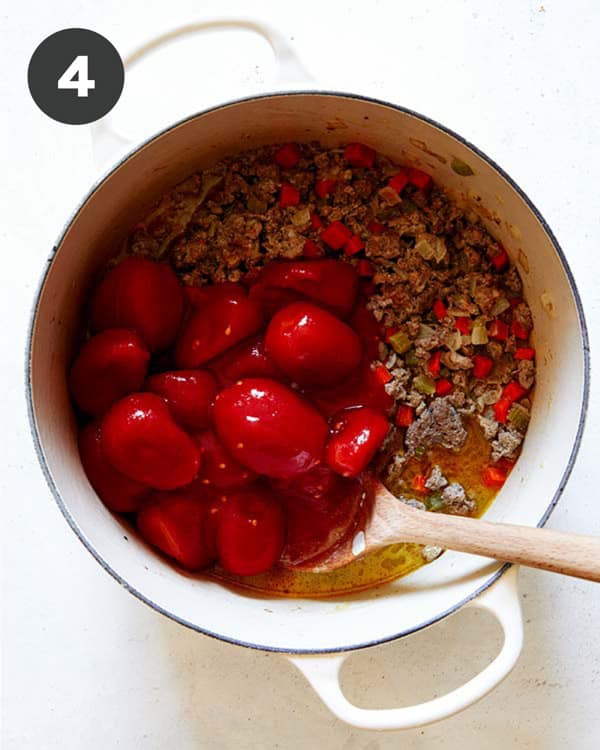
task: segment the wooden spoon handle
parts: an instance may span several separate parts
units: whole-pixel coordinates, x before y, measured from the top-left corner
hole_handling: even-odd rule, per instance
[[[511,562],[572,576],[600,582],[600,538],[557,531],[549,529],[489,522],[477,519],[417,511],[402,516],[402,528],[397,538],[422,544],[434,544],[444,548],[486,556],[502,561]]]

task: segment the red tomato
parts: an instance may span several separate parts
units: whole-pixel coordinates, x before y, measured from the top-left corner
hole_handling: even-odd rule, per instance
[[[178,366],[183,369],[197,368],[221,354],[244,339],[258,332],[262,324],[262,317],[256,303],[248,298],[245,288],[241,285],[224,284],[214,287],[214,292],[210,295],[205,304],[195,309],[181,330],[176,344],[175,357]]]
[[[265,349],[280,370],[293,380],[302,385],[328,385],[344,379],[357,367],[361,360],[362,350],[361,340],[351,328],[327,311],[309,302],[296,302],[282,309],[272,318],[265,335]]]
[[[349,321],[350,326],[354,329],[361,339],[363,343],[365,359],[372,360],[378,359],[379,355],[379,344],[383,334],[382,326],[375,318],[370,310],[368,310],[364,304],[358,303]]]
[[[222,391],[217,396],[214,409],[214,419],[217,433],[227,450],[241,463],[259,473],[272,477],[288,478],[303,473],[317,464],[321,459],[327,432],[327,425],[319,413],[306,401],[291,389],[274,380],[265,378],[247,378]]]
[[[83,467],[90,483],[104,504],[112,511],[125,513],[137,511],[141,505],[148,490],[148,486],[132,480],[120,473],[107,461],[102,448],[100,425],[98,421],[90,422],[79,434],[79,451]]]
[[[344,318],[349,316],[355,304],[358,286],[358,279],[355,269],[348,262],[331,259],[322,260],[282,261],[274,261],[265,266],[257,276],[250,291],[250,297],[259,303],[267,317],[270,317],[282,307],[299,299],[309,299],[322,305],[338,316]]]
[[[332,433],[327,443],[325,453],[326,462],[330,468],[345,477],[356,477],[365,469],[385,440],[389,427],[389,421],[379,412],[367,407],[361,407],[342,412],[334,418],[332,426]]]
[[[280,504],[276,501],[267,487],[256,486],[230,495],[224,507],[220,510],[217,535],[217,545],[220,564],[231,573],[239,575],[255,575],[266,571],[278,560],[284,545],[285,533],[285,518]]]
[[[292,481],[272,480],[272,484],[275,495],[285,506],[287,519],[286,545],[281,557],[281,562],[286,568],[306,564],[323,556],[350,535],[357,527],[367,510],[368,497],[362,498],[365,490],[360,480],[344,478],[325,467],[317,467]]]
[[[384,381],[377,372],[371,369],[370,362],[365,359],[356,372],[344,381],[338,384],[326,388],[312,389],[306,393],[317,406],[321,413],[328,417],[334,416],[337,412],[350,407],[367,406],[386,414],[392,408],[394,401],[392,397],[386,393]]]
[[[195,488],[184,488],[170,492],[152,492],[147,502],[139,512],[137,518],[138,530],[144,539],[170,557],[174,558],[181,566],[189,570],[196,570],[204,568],[214,561],[214,530],[209,519],[209,495],[201,496]]]
[[[200,483],[223,490],[235,488],[248,484],[256,478],[255,472],[242,465],[230,455],[217,438],[212,430],[207,430],[196,437],[196,442],[201,451],[202,463],[199,475]]]
[[[210,409],[217,391],[217,386],[214,376],[206,370],[180,370],[159,373],[148,378],[146,385],[146,389],[163,397],[166,401],[172,416],[181,426],[190,431],[198,431],[206,428],[210,421]]]
[[[174,421],[164,400],[153,393],[139,393],[128,396],[113,404],[102,420],[102,447],[109,462],[120,472],[129,478],[157,489],[174,489],[190,483],[197,474],[200,461],[198,449],[193,441]]]
[[[260,336],[242,342],[211,362],[210,367],[222,387],[230,385],[245,377],[257,376],[277,378],[282,375],[273,361],[265,351],[264,339]]]
[[[181,284],[169,265],[140,258],[127,258],[111,269],[97,288],[92,300],[91,321],[93,330],[100,331],[109,328],[131,328],[139,333],[151,351],[168,348],[173,342],[182,318],[184,301]]]
[[[83,411],[94,416],[101,416],[115,401],[131,392],[139,390],[144,382],[150,357],[149,351],[140,336],[132,331],[124,329],[108,329],[94,336],[84,343],[70,371],[69,382],[71,393],[74,400]]]

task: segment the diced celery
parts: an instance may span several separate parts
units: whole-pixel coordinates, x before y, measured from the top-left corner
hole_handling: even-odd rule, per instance
[[[519,403],[514,403],[508,414],[507,418],[511,425],[520,432],[525,432],[530,420],[530,414],[528,410]]]
[[[413,382],[413,386],[416,391],[424,395],[432,395],[435,391],[435,381],[431,378],[423,374],[420,374],[414,378]]]
[[[440,495],[432,495],[427,499],[426,503],[428,510],[434,511],[438,510],[444,506],[444,502]]]
[[[414,367],[418,365],[418,360],[414,349],[410,349],[406,354],[404,359],[407,366]]]
[[[398,331],[389,338],[389,342],[397,354],[403,354],[408,351],[412,347],[412,343],[410,339],[406,333],[402,331]]]
[[[480,345],[487,344],[489,339],[485,325],[482,321],[476,320],[474,323],[473,328],[471,332],[471,340],[473,345]]]

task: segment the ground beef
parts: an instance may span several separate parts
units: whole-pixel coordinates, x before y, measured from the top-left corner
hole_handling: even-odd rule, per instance
[[[458,483],[452,483],[445,487],[441,495],[444,511],[457,515],[468,515],[474,511],[476,507],[475,501],[468,497],[462,485]]]
[[[467,437],[467,433],[462,423],[461,417],[456,410],[446,398],[436,398],[431,403],[429,407],[423,411],[420,417],[407,428],[405,439],[406,447],[409,453],[414,453],[417,448],[425,448],[438,444],[450,450],[457,450],[463,446]]]
[[[535,366],[532,360],[519,360],[517,371],[518,372],[517,376],[519,384],[529,390],[533,385],[535,378]]]
[[[440,466],[436,464],[433,467],[425,483],[426,488],[432,492],[436,492],[445,487],[448,483],[447,479],[444,476]]]
[[[511,427],[505,428],[503,427],[498,431],[496,439],[492,443],[492,452],[491,457],[493,461],[498,461],[503,458],[514,458],[515,455],[523,440],[523,434]]]
[[[498,432],[499,425],[494,416],[493,412],[486,411],[485,413],[478,416],[478,420],[486,439],[490,441],[494,440]]]

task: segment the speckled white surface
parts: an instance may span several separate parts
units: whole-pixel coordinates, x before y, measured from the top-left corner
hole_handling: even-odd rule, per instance
[[[37,279],[59,228],[94,175],[88,129],[54,124],[35,108],[24,85],[29,56],[42,38],[63,27],[85,26],[106,34],[121,50],[164,27],[217,13],[217,2],[137,2],[61,0],[18,3],[12,0],[2,6],[0,103],[3,144],[0,235],[3,249],[1,378],[3,561],[2,747],[8,750],[105,750],[109,748],[345,748],[527,748],[592,750],[600,745],[598,694],[600,687],[600,589],[590,584],[526,570],[520,574],[527,642],[516,670],[493,694],[459,716],[421,730],[382,735],[351,729],[332,717],[285,658],[228,646],[185,630],[144,607],[116,585],[81,547],[52,502],[33,453],[25,412],[22,371],[26,323]],[[600,168],[600,58],[597,47],[600,8],[593,0],[562,2],[414,2],[326,3],[309,0],[299,3],[254,2],[251,11],[282,28],[321,85],[375,95],[409,106],[457,130],[493,157],[517,180],[546,217],[567,254],[582,295],[590,329],[592,356],[600,343],[600,212],[597,205]],[[457,685],[484,665],[499,645],[494,621],[479,612],[465,612],[404,641],[353,656],[344,671],[347,696],[367,707],[389,707],[428,697]],[[214,62],[194,67],[189,109],[255,89],[268,76],[270,53],[254,40],[223,52],[220,37],[202,43]],[[595,382],[584,443],[573,476],[549,524],[553,528],[600,534],[600,514],[597,489],[600,400]],[[229,13],[249,14],[247,3],[223,3]],[[166,110],[176,104],[158,97],[153,109]],[[223,81],[215,72],[223,59]]]

